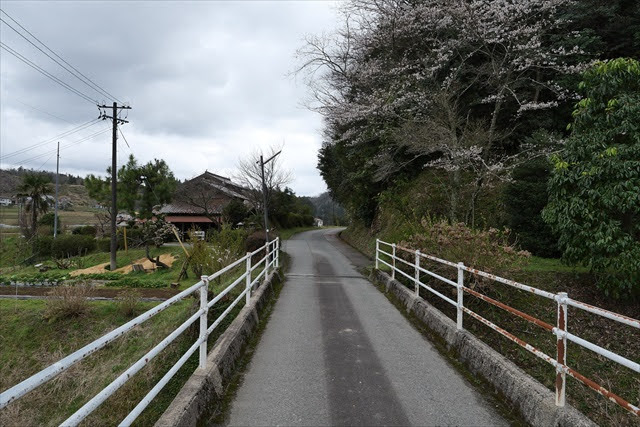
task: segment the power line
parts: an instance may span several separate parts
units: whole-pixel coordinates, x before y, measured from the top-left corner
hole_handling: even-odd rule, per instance
[[[86,136],[78,140],[71,142],[64,146],[60,147],[60,150],[62,150],[79,144],[95,137],[108,131],[110,128],[105,128],[95,133],[87,136]],[[13,164],[13,167],[23,163],[28,163],[46,156],[50,154],[54,153],[58,150],[53,149],[22,160],[18,162]]]
[[[0,160],[6,160],[7,158],[15,156],[47,144],[70,135],[77,132],[92,126],[102,120],[97,118],[76,127],[53,137],[48,139],[24,148],[17,150],[13,152],[0,157]]]
[[[122,134],[121,128],[118,128],[119,131],[131,153],[134,154],[126,138],[123,133]]]
[[[23,62],[36,70],[55,82],[91,103],[95,105],[99,103],[87,95],[74,88],[68,84],[56,77],[49,73],[45,70],[16,51],[4,43],[0,42],[0,47],[4,48],[8,52]]]
[[[41,164],[43,165],[39,165],[41,166],[36,169],[37,170],[41,170],[46,163],[49,162],[49,161],[54,154],[56,154],[56,152],[55,152],[53,153],[49,156],[46,161]]]
[[[16,101],[25,106],[34,110],[50,116],[57,119],[65,122],[71,124],[75,124],[61,117],[57,116],[53,114],[31,105],[28,104],[18,99],[15,99]]]
[[[110,99],[120,102],[116,97],[112,95],[85,75],[55,52],[28,30],[2,9],[0,9],[0,12],[4,13],[5,15],[46,49],[76,72],[77,75],[48,54],[13,27],[1,18],[0,19],[3,22],[18,34],[43,53],[86,85],[102,95],[106,96]],[[78,74],[83,77],[78,77]]]

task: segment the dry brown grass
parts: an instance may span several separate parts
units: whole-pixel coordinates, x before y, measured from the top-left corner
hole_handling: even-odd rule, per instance
[[[46,308],[42,316],[51,322],[67,318],[80,317],[87,314],[90,309],[87,298],[89,294],[89,287],[85,284],[81,283],[74,286],[62,286],[54,288],[49,294],[49,298],[46,302]]]
[[[141,307],[141,294],[138,290],[134,289],[126,289],[118,294],[116,298],[118,308],[123,315],[127,317],[132,317],[136,315],[140,311]]]
[[[0,411],[0,426],[56,426],[71,415],[167,335],[192,312],[191,303],[185,302],[172,307],[136,328],[91,356],[75,365],[49,382],[37,388]],[[25,332],[33,338],[32,348],[25,348],[20,341],[7,335],[5,356],[0,356],[0,376],[3,390],[19,382],[111,330],[126,320],[113,302],[91,302],[93,307],[89,314],[81,318],[63,319],[53,324],[43,322],[40,312],[44,310],[44,303],[24,301],[27,310],[19,310],[14,321],[15,325],[23,321],[27,328]],[[162,376],[169,365],[175,362],[194,337],[188,331],[138,373],[84,421],[82,425],[117,425]],[[158,415],[156,408],[156,413],[144,413],[139,421],[144,425],[153,424]],[[2,331],[0,324],[0,335],[16,330]],[[176,385],[166,392],[176,391]],[[151,305],[146,303],[144,308],[148,309]]]

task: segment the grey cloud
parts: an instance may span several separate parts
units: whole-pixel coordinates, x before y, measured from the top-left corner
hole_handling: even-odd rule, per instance
[[[320,118],[298,106],[306,90],[285,76],[294,66],[293,54],[305,33],[333,28],[333,4],[321,2],[99,2],[12,2],[3,4],[3,8],[80,70],[121,100],[130,102],[134,109],[128,114],[132,124],[122,127],[140,161],[164,157],[181,178],[198,173],[192,169],[207,164],[232,170],[239,156],[250,148],[276,142],[290,135],[305,135],[305,146],[298,147],[292,137],[286,148],[298,156],[290,161],[301,181],[291,185],[297,191],[312,195],[325,189],[315,169],[316,155],[309,152],[310,140],[318,147]],[[39,135],[30,134],[29,129],[46,128],[35,123],[47,124],[58,133],[70,128],[69,124],[27,108],[19,100],[80,124],[97,116],[97,109],[3,53],[0,62],[2,102],[1,148],[3,153],[37,142]],[[0,37],[7,43],[79,89],[100,101],[105,99],[64,73],[3,25]],[[86,150],[93,155],[87,156],[83,145],[67,157],[76,171],[104,172],[109,151]],[[216,143],[216,157],[196,166],[185,150],[191,150],[191,158],[210,151]],[[21,111],[21,116],[6,124],[9,111]]]

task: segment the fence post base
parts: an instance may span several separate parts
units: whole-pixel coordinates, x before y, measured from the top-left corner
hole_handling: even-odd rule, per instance
[[[209,283],[208,276],[204,275],[200,277],[204,283],[200,289],[200,309],[205,311],[200,315],[200,330],[199,339],[202,340],[199,349],[199,368],[206,368],[207,352],[207,336],[208,320],[207,322],[208,315],[207,302]]]

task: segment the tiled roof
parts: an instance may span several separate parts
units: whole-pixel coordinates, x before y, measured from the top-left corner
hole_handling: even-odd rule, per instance
[[[158,213],[165,214],[188,214],[201,215],[205,213],[205,210],[201,207],[197,207],[187,203],[181,202],[173,202],[175,203],[168,204],[161,207]],[[218,203],[219,204],[210,203],[208,207],[210,213],[220,214],[222,210],[222,204]]]

